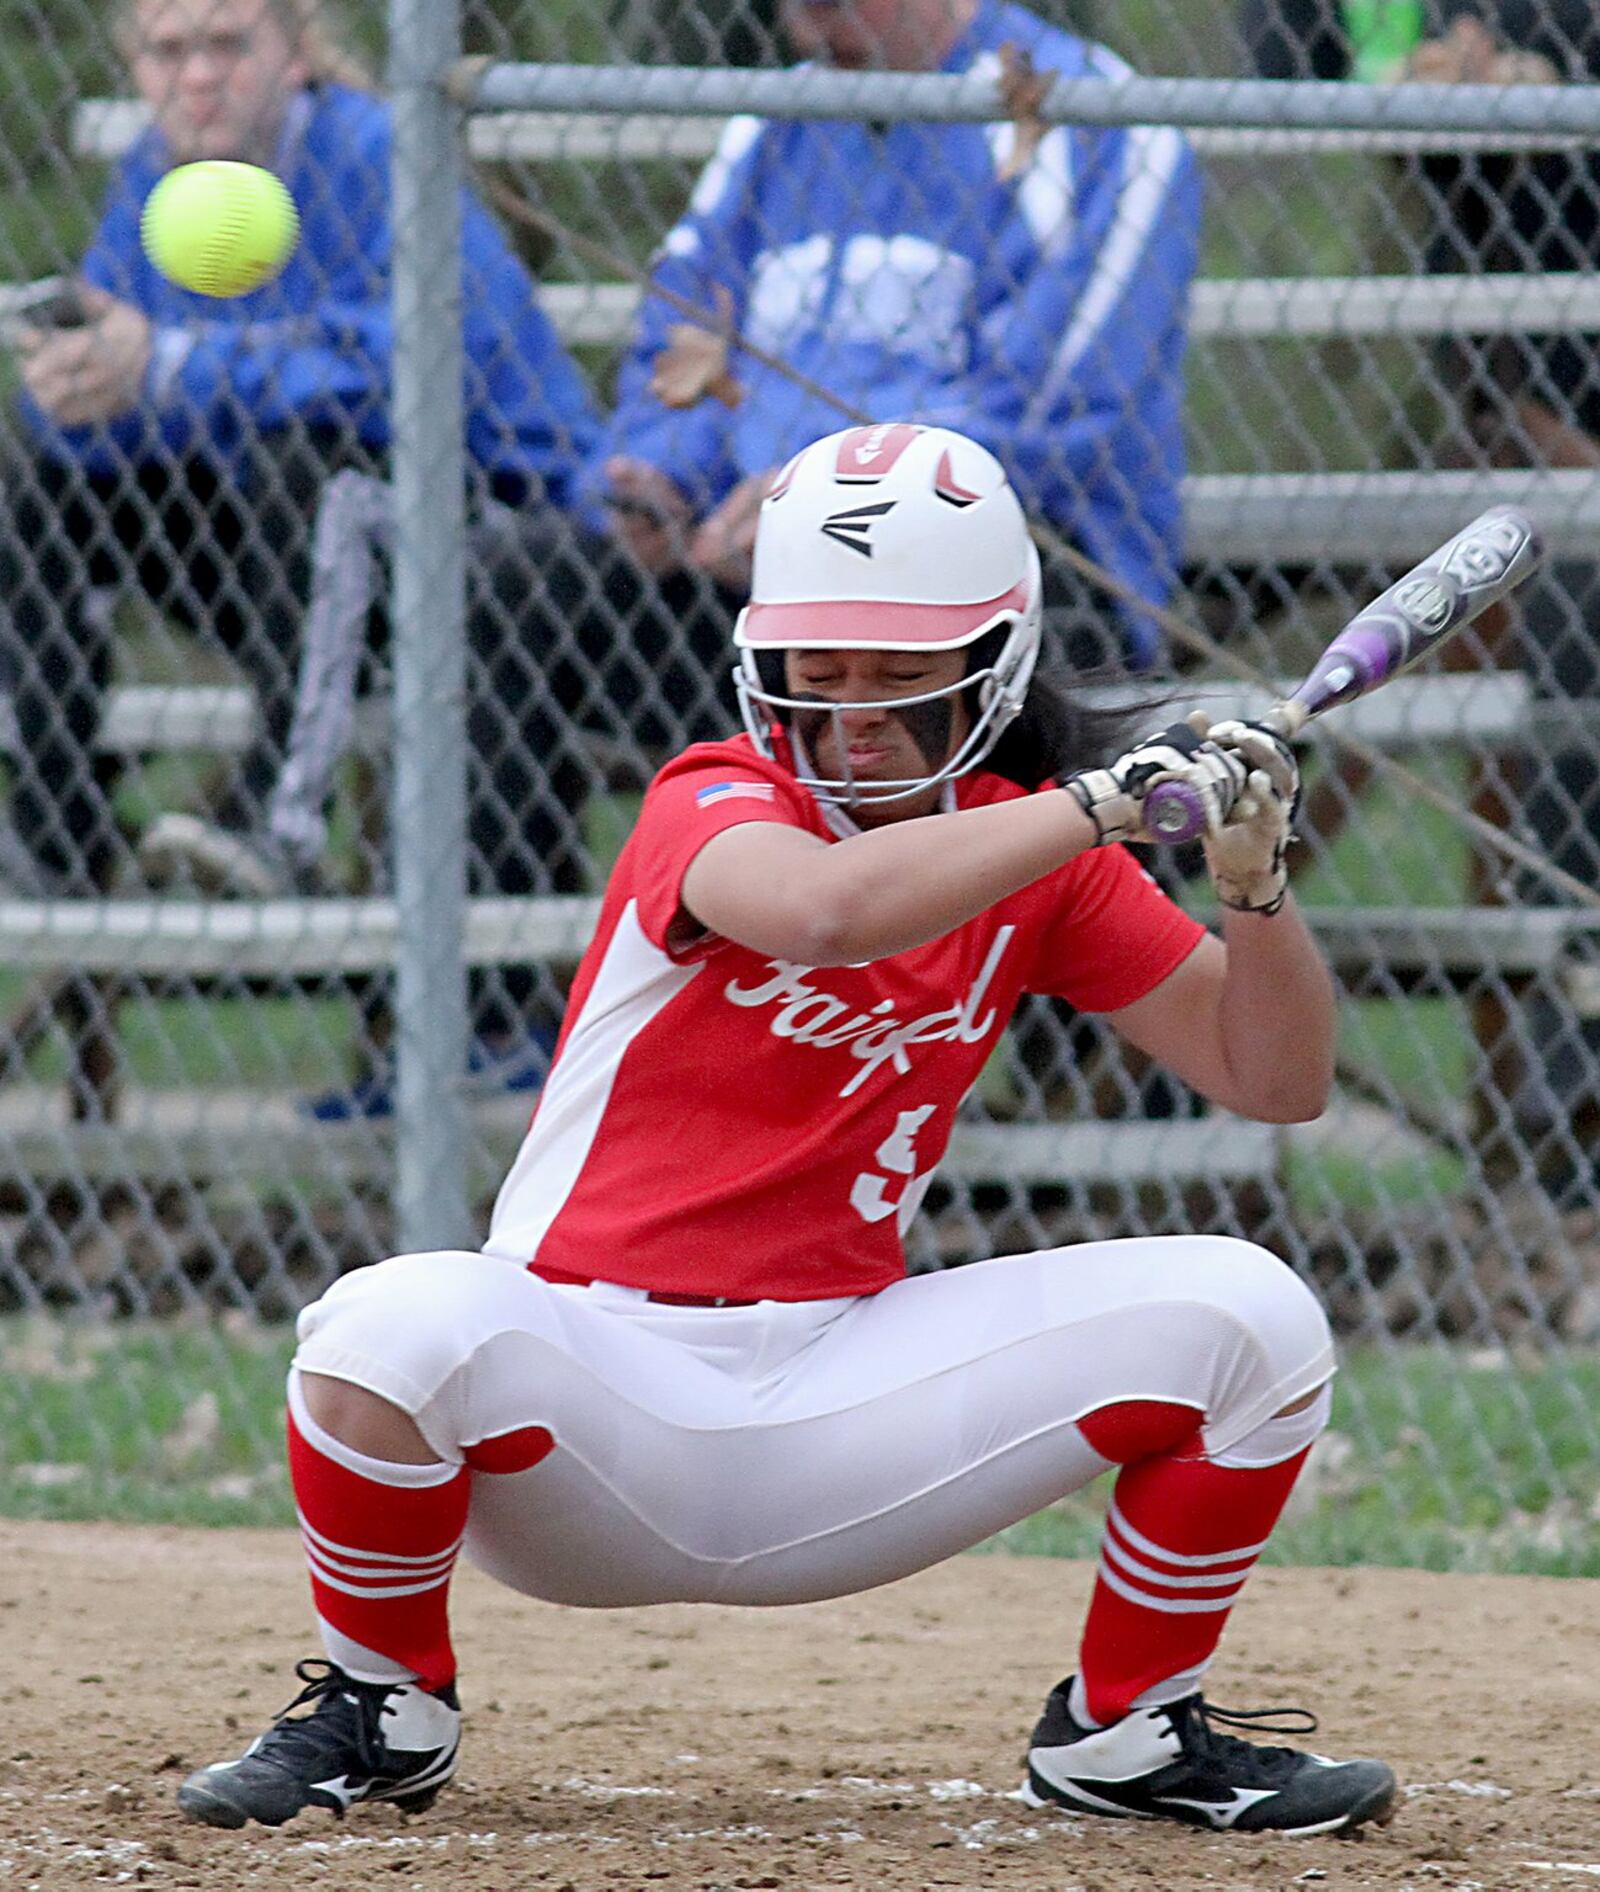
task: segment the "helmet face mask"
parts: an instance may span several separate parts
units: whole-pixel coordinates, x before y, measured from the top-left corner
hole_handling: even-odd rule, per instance
[[[775,758],[772,730],[775,723],[789,734],[797,778],[824,803],[846,807],[895,803],[920,796],[978,767],[1020,708],[1037,652],[1037,634],[1029,647],[1014,625],[997,662],[936,689],[890,698],[836,700],[811,693],[792,694],[781,680],[782,655],[775,653],[781,675],[771,688],[763,677],[769,653],[742,652],[735,684],[746,729],[761,754]],[[852,711],[888,709],[900,716],[928,765],[925,774],[860,782],[849,770],[843,716]],[[820,727],[831,727],[834,751],[844,758],[839,776],[825,776],[816,772],[814,731]],[[936,708],[944,710],[945,753],[932,756],[915,712]],[[964,698],[975,707],[966,732],[953,752],[948,750],[955,709]]]
[[[734,677],[745,727],[761,753],[775,757],[774,725],[788,732],[797,776],[822,802],[852,809],[916,799],[978,766],[1022,707],[1040,645],[1040,571],[1020,507],[998,463],[983,448],[950,430],[898,424],[854,428],[812,444],[784,468],[763,506],[757,534],[751,599],[735,631],[741,659]],[[888,651],[909,656],[961,649],[971,652],[964,675],[950,684],[904,696],[841,702],[789,688],[784,653],[789,650]],[[851,774],[842,718],[850,712],[887,708],[899,714],[927,768],[919,775],[863,781]],[[824,776],[814,765],[815,736],[830,727],[840,772]],[[958,702],[968,709],[968,726],[951,748]]]

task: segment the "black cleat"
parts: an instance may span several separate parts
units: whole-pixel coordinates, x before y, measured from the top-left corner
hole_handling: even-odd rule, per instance
[[[456,1770],[461,1716],[454,1686],[432,1695],[416,1685],[357,1682],[329,1661],[311,1660],[298,1663],[295,1673],[307,1686],[237,1760],[216,1763],[191,1774],[177,1792],[178,1807],[191,1818],[216,1827],[239,1828],[252,1819],[267,1826],[280,1826],[309,1806],[324,1807],[340,1818],[356,1802],[381,1798],[413,1813],[429,1807]],[[290,1720],[294,1710],[308,1704],[311,1712]]]
[[[1121,1817],[1166,1818],[1218,1830],[1306,1835],[1348,1831],[1370,1821],[1386,1822],[1392,1815],[1398,1785],[1388,1765],[1369,1759],[1339,1762],[1289,1747],[1262,1745],[1217,1731],[1217,1724],[1290,1732],[1313,1732],[1316,1718],[1301,1710],[1235,1713],[1207,1705],[1198,1693],[1168,1706],[1135,1710],[1107,1728],[1086,1729],[1074,1720],[1069,1707],[1070,1678],[1052,1691],[1031,1742],[1024,1796],[1030,1803]]]

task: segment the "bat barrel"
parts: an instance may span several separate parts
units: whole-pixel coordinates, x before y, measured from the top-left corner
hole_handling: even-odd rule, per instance
[[[1261,720],[1290,740],[1310,717],[1364,695],[1432,653],[1450,636],[1504,598],[1535,569],[1545,555],[1542,535],[1529,517],[1515,506],[1492,506],[1376,598],[1333,638],[1311,672],[1287,700],[1271,707]],[[1163,844],[1180,845],[1204,834],[1207,820],[1199,794],[1184,781],[1174,780],[1155,784],[1144,800],[1144,826]]]
[[[1301,721],[1367,693],[1422,659],[1504,597],[1542,561],[1545,546],[1536,525],[1520,509],[1503,504],[1488,509],[1369,604],[1334,637],[1314,668],[1289,699]]]

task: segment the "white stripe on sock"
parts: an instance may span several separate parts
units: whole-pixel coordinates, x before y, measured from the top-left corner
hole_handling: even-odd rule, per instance
[[[352,1584],[333,1575],[312,1556],[310,1563],[311,1573],[315,1580],[344,1594],[370,1601],[419,1595],[447,1587],[451,1575],[449,1571],[428,1580],[405,1584]]]
[[[1143,1556],[1184,1568],[1212,1567],[1258,1556],[1269,1540],[1218,1552],[1194,1555],[1176,1553],[1165,1548],[1144,1535],[1131,1524],[1113,1500],[1107,1520],[1122,1535],[1129,1545]]]
[[[335,1557],[381,1563],[400,1568],[428,1566],[456,1556],[464,1537],[463,1530],[448,1547],[416,1557],[359,1548],[339,1543],[316,1530],[301,1511],[296,1510],[303,1536],[321,1551]]]
[[[453,1556],[427,1566],[407,1568],[355,1565],[331,1557],[303,1539],[302,1543],[308,1561],[314,1569],[336,1575],[348,1583],[370,1586],[401,1583],[432,1583],[449,1578],[456,1560]]]
[[[1248,1576],[1253,1564],[1244,1570],[1187,1576],[1173,1575],[1144,1564],[1133,1558],[1114,1536],[1108,1533],[1101,1545],[1102,1558],[1114,1564],[1125,1577],[1134,1582],[1145,1582],[1164,1588],[1191,1591],[1226,1589],[1236,1593]]]
[[[1123,1579],[1107,1561],[1102,1559],[1097,1572],[1098,1578],[1114,1593],[1137,1605],[1165,1614],[1189,1614],[1222,1612],[1231,1608],[1243,1586],[1243,1580],[1226,1596],[1214,1599],[1182,1599],[1159,1597],[1137,1588]]]

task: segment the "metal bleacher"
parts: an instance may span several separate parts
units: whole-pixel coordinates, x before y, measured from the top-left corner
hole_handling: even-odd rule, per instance
[[[1521,502],[1541,520],[1556,549],[1593,541],[1600,528],[1600,483],[1585,472],[1200,475],[1185,483],[1186,533],[1192,556],[1209,561],[1410,562],[1493,501]],[[389,900],[282,900],[259,904],[119,899],[97,902],[0,901],[0,965],[177,980],[220,973],[278,978],[380,971],[394,965],[398,918]],[[1197,285],[1191,320],[1197,338],[1254,338],[1600,329],[1600,278],[1579,277],[1206,280]],[[0,1155],[8,1165],[57,1166],[70,1127],[76,1168],[89,1175],[122,1167],[204,1176],[236,1166],[239,1137],[278,1168],[374,1167],[387,1153],[384,1126],[306,1126],[268,1099],[253,1097],[230,1138],[226,1102],[212,1097],[199,1112],[153,1094],[125,1093],[116,1125],[68,1126],[63,1107],[28,1085],[0,1088]],[[1282,1138],[1272,1128],[1216,1116],[1189,1123],[963,1124],[943,1172],[1022,1184],[1109,1177],[1123,1182],[1266,1179],[1278,1162]],[[1317,910],[1312,918],[1337,970],[1353,982],[1485,969],[1548,975],[1567,965],[1575,943],[1596,930],[1593,915],[1557,909]],[[1527,680],[1515,672],[1409,678],[1344,713],[1339,728],[1385,749],[1460,740],[1511,746],[1528,734],[1535,715]],[[498,113],[470,120],[469,147],[479,159],[698,160],[711,154],[720,126],[704,119]],[[102,740],[116,752],[238,751],[252,729],[253,705],[243,689],[141,687],[115,692]],[[590,932],[598,903],[579,898],[469,902],[465,951],[470,964],[575,960]],[[573,345],[613,347],[627,335],[641,293],[634,283],[545,283],[540,293],[563,336]],[[109,159],[124,150],[143,120],[130,101],[88,100],[76,109],[72,139],[78,155]],[[500,1161],[526,1119],[524,1104],[478,1125],[493,1161]],[[1256,701],[1233,684],[1205,685],[1207,709]],[[1196,133],[1196,144],[1231,152],[1228,133]],[[16,296],[0,287],[0,319]]]

